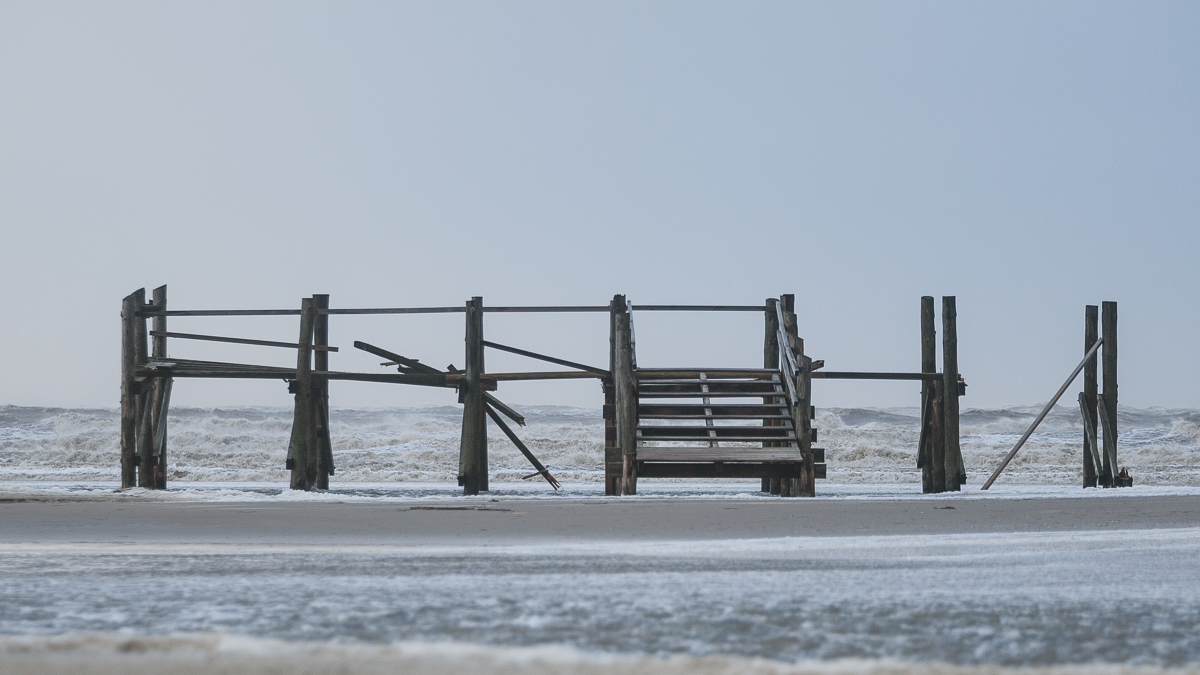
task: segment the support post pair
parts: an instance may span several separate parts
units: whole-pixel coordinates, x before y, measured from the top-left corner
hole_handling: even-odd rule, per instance
[[[329,423],[329,406],[328,379],[313,374],[328,371],[328,350],[313,348],[328,346],[328,314],[319,312],[329,308],[329,295],[319,294],[302,300],[300,319],[300,338],[298,344],[296,378],[289,382],[289,392],[295,395],[294,416],[286,466],[291,471],[290,488],[300,490],[324,490],[329,488],[329,477],[334,471]]]
[[[1118,473],[1117,452],[1117,302],[1102,302],[1102,308],[1092,305],[1085,306],[1085,334],[1084,345],[1085,355],[1091,354],[1083,367],[1084,384],[1079,401],[1084,423],[1083,459],[1083,487],[1115,487],[1133,485],[1127,472]],[[1101,312],[1103,329],[1100,359],[1103,364],[1103,393],[1098,392],[1098,360],[1093,348],[1099,340],[1098,317]],[[1102,443],[1097,442],[1099,431],[1103,432]]]
[[[145,312],[166,311],[167,289],[165,285],[152,290],[152,304],[146,304],[145,288],[140,289],[123,299],[122,307],[121,459],[122,488],[141,487],[149,489],[166,489],[167,421],[172,384],[172,378],[146,378],[138,376],[137,369],[146,365],[150,358],[166,358],[166,338],[157,334],[149,346]],[[154,313],[154,332],[166,332],[166,316]]]
[[[922,379],[922,425],[918,451],[918,466],[922,471],[922,486],[924,494],[960,490],[967,477],[960,444],[959,397],[965,394],[965,386],[958,371],[957,355],[956,296],[943,296],[942,301],[943,338],[942,343],[942,377]],[[937,374],[935,302],[933,296],[923,296],[921,300],[921,324],[922,374]]]

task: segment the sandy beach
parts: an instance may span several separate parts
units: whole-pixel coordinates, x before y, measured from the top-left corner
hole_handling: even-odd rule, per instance
[[[1081,499],[971,499],[963,495],[939,500],[769,500],[742,502],[690,500],[686,501],[622,499],[557,500],[448,500],[429,503],[167,503],[126,498],[108,500],[16,497],[0,498],[0,543],[94,543],[278,545],[425,546],[484,546],[592,541],[645,542],[682,540],[1094,531],[1200,527],[1200,497],[1170,496]]]

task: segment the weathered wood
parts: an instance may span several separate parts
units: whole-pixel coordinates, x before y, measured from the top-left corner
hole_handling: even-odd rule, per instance
[[[918,460],[917,465],[922,471],[922,487],[923,493],[937,492],[934,488],[931,405],[934,397],[934,384],[929,380],[922,380],[922,431],[918,449]],[[921,374],[936,376],[936,330],[934,297],[924,295],[921,299]]]
[[[154,420],[152,451],[154,462],[155,489],[166,489],[167,453],[167,419],[172,381],[168,378],[158,383],[159,401]],[[167,319],[165,315],[157,315],[153,317],[151,335],[154,336],[151,347],[151,359],[165,359],[167,355],[167,338],[158,334],[167,332]],[[156,310],[167,310],[167,286],[163,285],[152,290],[152,302]]]
[[[1080,401],[1085,427],[1083,461],[1083,488],[1097,487],[1099,472],[1103,464],[1099,455],[1099,449],[1095,444],[1098,437],[1097,398],[1098,393],[1097,378],[1097,360],[1094,355],[1086,363],[1083,373],[1084,377],[1083,390]],[[1090,352],[1093,346],[1099,338],[1098,323],[1099,307],[1089,304],[1085,309],[1085,325],[1084,348],[1085,354]]]
[[[289,348],[300,348],[298,343],[252,339],[189,333],[169,332],[157,328],[149,333],[157,339],[162,339],[171,338],[228,343]],[[310,348],[319,352],[337,352],[339,348],[326,345],[314,345]],[[155,315],[154,318],[156,322],[160,319],[166,319],[164,315]]]
[[[1108,427],[1103,427],[1104,417],[1101,418],[1103,431],[1103,465],[1100,478],[1102,484],[1107,488],[1115,485],[1115,478],[1119,469],[1117,458],[1117,446],[1118,426],[1117,422],[1118,400],[1118,387],[1117,302],[1104,301],[1101,308],[1102,340],[1104,344],[1102,352],[1102,374],[1103,394],[1098,414],[1107,417]]]
[[[638,396],[635,372],[630,311],[625,296],[617,295],[613,302],[615,321],[615,362],[612,369],[615,389],[616,420],[618,444],[621,450],[622,466],[621,495],[636,495],[637,467],[636,463],[637,443],[636,437]]]
[[[493,421],[536,469],[536,475],[540,475],[557,491],[561,486],[548,470],[537,458],[491,406],[485,404],[485,408],[488,415]]]
[[[315,306],[312,298],[303,298],[301,307],[300,334],[296,373],[292,388],[295,396],[295,406],[291,438],[289,445],[288,462],[291,473],[290,488],[300,490],[313,490],[316,486],[316,477],[319,454],[317,446],[313,410],[311,348],[315,323]]]
[[[1096,402],[1094,398],[1091,400],[1092,406],[1087,406],[1089,399],[1086,392],[1080,392],[1078,397],[1084,426],[1085,443],[1084,447],[1087,454],[1084,459],[1085,469],[1092,468],[1093,483],[1084,487],[1096,487],[1095,478],[1096,474],[1095,467],[1102,466],[1103,462],[1100,457],[1097,442],[1097,423],[1095,415]]]
[[[329,424],[329,378],[314,378],[312,390],[314,402],[314,413],[318,450],[317,489],[324,490],[329,489],[329,477],[335,473]],[[329,316],[321,312],[329,308],[329,294],[314,294],[313,298],[314,304],[314,335],[313,339],[314,361],[313,372],[327,372],[329,368],[329,352],[338,350],[334,347],[329,347]]]
[[[604,369],[586,365],[554,357],[501,344],[488,341],[483,341],[483,346],[555,364],[590,372],[603,377],[608,377],[611,373]]]
[[[942,316],[943,330],[943,400],[944,414],[943,421],[945,438],[944,455],[944,490],[949,491],[959,491],[961,486],[966,480],[965,468],[963,463],[960,446],[959,401],[959,379],[957,355],[956,302],[955,296],[943,296]]]
[[[1098,349],[1105,343],[1102,338],[1096,342],[1044,408],[990,477],[984,484],[981,489],[986,490],[990,487],[1032,434],[1037,427],[1054,406],[1062,395],[1083,369],[1087,361],[1092,358]]]
[[[720,462],[724,463],[755,462],[788,462],[799,463],[803,461],[804,452],[797,447],[774,447],[768,448],[740,447],[653,447],[642,446],[638,450],[638,464],[649,462],[674,462],[678,463],[699,462]],[[824,448],[809,448],[815,462],[824,462]]]
[[[798,480],[804,468],[803,463],[792,462],[786,463],[691,463],[639,462],[638,470],[639,476],[654,478],[765,478],[769,483],[773,480],[780,485],[782,479]],[[826,466],[818,463],[814,465],[813,473],[818,478],[826,478]]]
[[[486,406],[481,378],[484,368],[483,329],[483,298],[476,296],[466,303],[465,362],[465,371],[459,381],[461,399],[464,405],[462,432],[460,444],[460,479],[466,495],[473,495],[488,490],[488,465],[486,427]]]
[[[570,379],[600,379],[604,377],[594,372],[580,371],[548,371],[544,372],[485,373],[481,379],[492,382],[507,381],[524,381]],[[463,375],[447,374],[447,380],[451,382],[462,379]]]
[[[485,307],[483,312],[508,313],[571,313],[610,312],[609,306],[510,306],[508,307],[500,306],[494,307]]]
[[[420,373],[429,374],[444,374],[443,372],[431,366],[421,363],[416,359],[412,359],[373,345],[360,341],[355,341],[353,344],[354,348],[388,359],[404,367]]]
[[[777,310],[775,306],[778,302],[778,298],[767,298],[765,302],[764,323],[764,369],[771,370],[778,369],[780,364],[780,354],[778,336],[779,331]],[[761,480],[761,491],[770,493],[770,478],[764,476]],[[777,420],[764,418],[762,423],[766,426],[773,426],[777,425]],[[776,402],[777,397],[763,397],[764,404],[772,404]]]
[[[824,371],[824,369],[812,372],[811,377],[815,379],[875,380],[896,380],[919,381],[923,382],[944,379],[943,374],[934,372],[930,373],[875,372]]]
[[[637,305],[638,311],[698,311],[707,312],[711,311],[716,312],[753,312],[762,311],[762,306],[748,305]]]
[[[524,416],[506,404],[501,401],[493,395],[485,391],[484,396],[485,402],[491,407],[508,417],[521,426],[525,426],[526,422]]]
[[[135,452],[137,456],[137,486],[153,489],[155,482],[153,476],[153,461],[150,450],[151,443],[149,427],[152,399],[154,391],[153,384],[140,384],[136,387],[135,406],[136,425],[135,430]],[[141,367],[149,361],[149,349],[146,319],[137,315],[133,322],[134,340],[134,359],[135,367]],[[134,291],[135,305],[140,308],[146,305],[145,288]]]

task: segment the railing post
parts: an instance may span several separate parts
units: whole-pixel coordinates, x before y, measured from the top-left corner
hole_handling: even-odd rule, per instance
[[[154,460],[152,444],[152,417],[157,384],[149,380],[139,383],[137,390],[137,437],[136,446],[138,470],[137,483],[139,487],[154,489],[156,485],[154,473]],[[135,316],[134,337],[135,362],[138,367],[145,366],[149,359],[149,346],[146,320],[144,316]],[[142,310],[147,305],[145,290],[140,289],[134,293],[138,310]]]
[[[922,406],[922,441],[918,449],[918,466],[922,473],[922,493],[933,493],[941,490],[935,489],[933,448],[934,444],[933,415],[932,399],[935,395],[935,384],[929,380],[922,380],[921,396]],[[936,354],[935,299],[931,296],[922,296],[921,301],[921,373],[937,373]]]
[[[1103,345],[1102,349],[1103,369],[1103,394],[1099,414],[1106,415],[1109,424],[1104,427],[1103,442],[1103,465],[1100,479],[1102,486],[1111,487],[1116,485],[1116,477],[1119,469],[1117,459],[1117,438],[1118,434],[1117,417],[1118,390],[1117,365],[1117,302],[1102,302],[1101,315]]]
[[[1093,455],[1099,456],[1099,448],[1091,447],[1093,439],[1098,438],[1097,397],[1098,393],[1097,380],[1097,359],[1094,355],[1084,366],[1083,404],[1087,413],[1083,423],[1087,426],[1084,435],[1083,470],[1083,488],[1097,487],[1099,467],[1094,465]],[[1085,355],[1089,353],[1098,339],[1098,306],[1088,304],[1085,308],[1085,334],[1084,347]]]
[[[288,465],[291,470],[290,488],[300,490],[312,490],[316,483],[316,435],[313,423],[312,403],[311,349],[315,319],[314,302],[312,298],[304,298],[302,302],[296,379],[291,382],[289,388],[295,396],[295,405],[292,430],[288,456]]]
[[[616,407],[616,390],[614,373],[617,369],[616,345],[617,341],[617,308],[625,306],[624,295],[615,295],[610,306],[610,340],[609,369],[610,375],[602,380],[604,397],[605,449],[604,465],[605,471],[605,495],[616,496],[621,494],[620,486],[623,472],[623,460],[621,447],[618,438]]]
[[[944,436],[944,491],[959,491],[966,478],[960,449],[958,364],[957,359],[956,296],[943,296],[942,318],[943,322],[943,383],[942,392]]]
[[[121,383],[121,488],[130,488],[136,486],[137,470],[137,408],[138,386],[136,379],[136,334],[135,325],[139,308],[136,293],[125,297],[122,302],[121,320],[122,324]]]
[[[314,378],[312,383],[313,387],[313,409],[318,448],[317,489],[325,490],[329,489],[329,476],[334,473],[329,423],[329,380],[324,378]],[[315,313],[314,322],[314,346],[327,347],[329,343],[329,315],[318,312],[329,308],[329,294],[315,294],[313,297]],[[314,351],[314,371],[323,372],[329,370],[329,351],[321,349]]]
[[[483,298],[476,296],[466,303],[465,372],[462,382],[463,421],[460,452],[461,481],[466,495],[473,495],[488,490],[488,465],[484,392],[481,377],[484,371],[483,327]]]
[[[153,467],[154,487],[160,489],[166,489],[167,449],[167,419],[172,382],[170,378],[157,378],[155,382],[154,415],[151,431],[151,443],[150,447]],[[167,337],[163,335],[155,335],[151,343],[151,356],[157,359],[167,358]],[[163,285],[152,290],[152,302],[155,310],[160,312],[167,310],[167,286]],[[152,325],[155,332],[163,333],[167,331],[167,319],[165,315],[158,314],[153,317]]]
[[[621,452],[622,464],[621,495],[635,495],[637,490],[637,469],[636,462],[637,440],[636,436],[637,420],[637,400],[631,327],[631,318],[625,296],[616,296],[614,300],[615,332],[615,361],[613,373],[615,387],[617,439]]]
[[[764,369],[780,369],[780,353],[778,339],[778,316],[776,305],[780,301],[776,298],[767,298],[765,302],[764,360]],[[764,476],[761,480],[761,492],[771,493],[771,479]],[[778,402],[777,397],[763,397],[764,404],[773,404]],[[777,421],[764,419],[763,426],[775,426]]]

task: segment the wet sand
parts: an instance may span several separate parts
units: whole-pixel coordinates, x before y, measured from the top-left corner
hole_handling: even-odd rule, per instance
[[[416,546],[495,545],[606,541],[636,542],[813,536],[915,535],[1116,530],[1200,527],[1200,497],[1184,496],[1056,499],[822,500],[786,499],[757,501],[630,499],[455,501],[432,503],[170,503],[147,501],[0,500],[0,543],[118,543],[295,545],[299,544]]]

